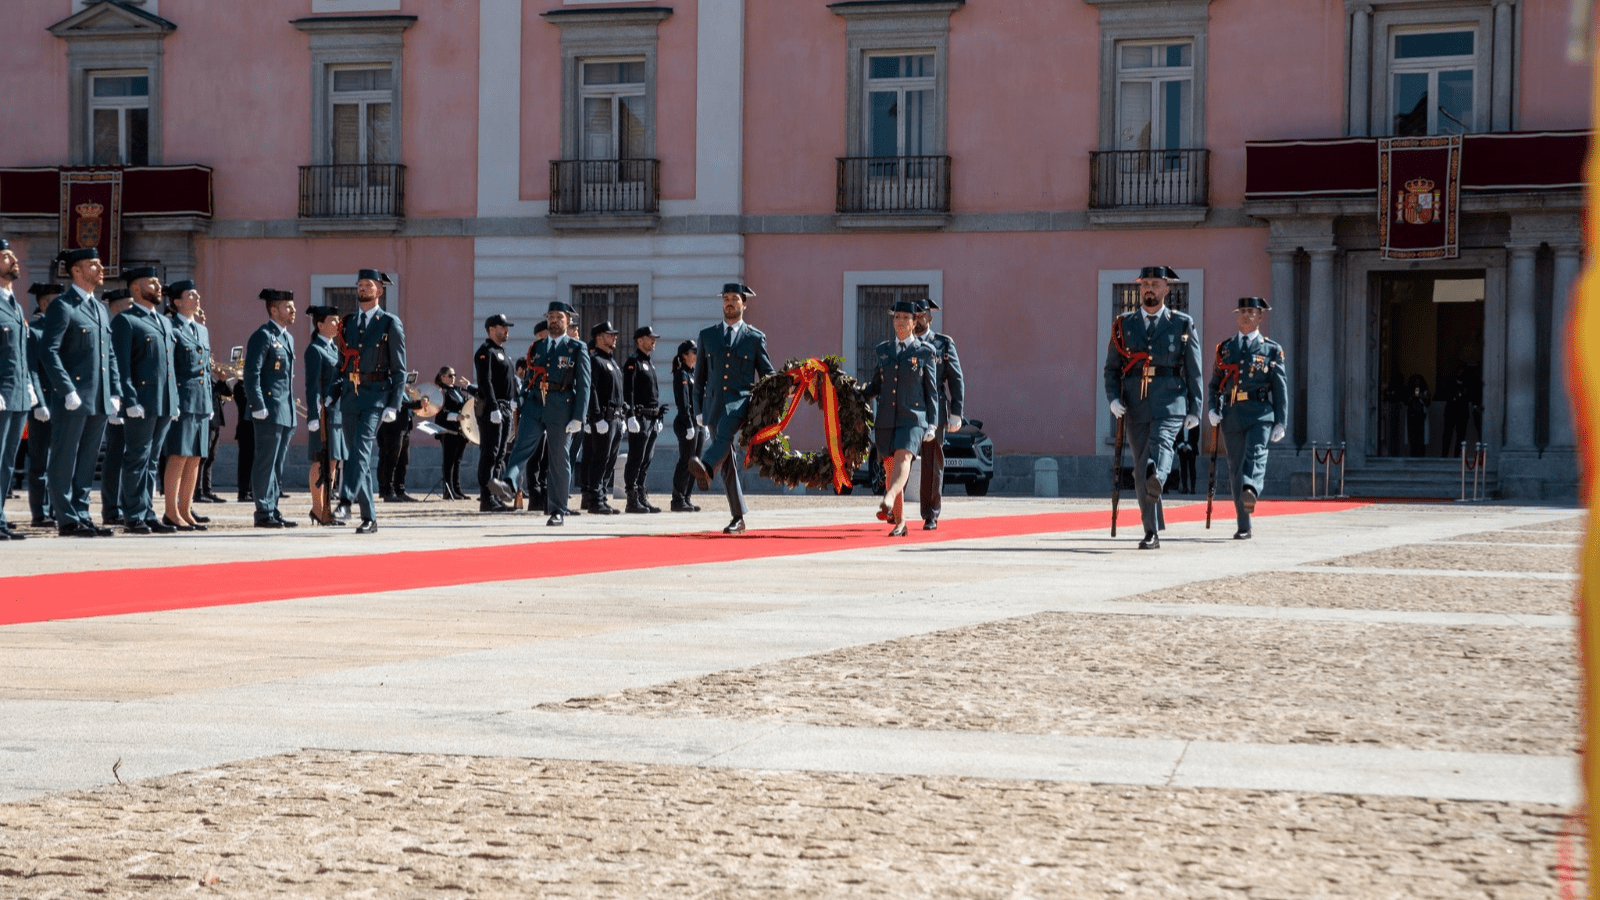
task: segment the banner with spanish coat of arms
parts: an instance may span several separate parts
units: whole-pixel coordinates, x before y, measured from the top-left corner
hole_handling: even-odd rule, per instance
[[[108,272],[118,272],[119,265],[122,200],[122,173],[120,169],[63,169],[60,173],[60,248],[64,250],[95,246]]]
[[[1456,258],[1459,251],[1459,200],[1462,142],[1461,135],[1384,138],[1378,141],[1380,245],[1383,259]]]

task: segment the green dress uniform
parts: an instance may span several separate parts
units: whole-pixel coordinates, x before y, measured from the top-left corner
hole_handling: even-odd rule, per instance
[[[1174,459],[1174,443],[1187,415],[1199,417],[1202,405],[1200,348],[1195,323],[1190,316],[1163,306],[1153,320],[1142,309],[1121,315],[1115,321],[1103,371],[1105,395],[1108,401],[1120,400],[1126,408],[1124,426],[1138,485],[1136,492],[1146,537],[1154,536],[1164,525],[1160,503],[1160,488],[1170,473]]]
[[[106,308],[96,297],[75,285],[70,285],[46,310],[42,331],[40,361],[50,388],[51,444],[47,480],[52,509],[62,535],[85,536],[110,533],[93,525],[89,507],[90,492],[108,417],[115,411],[113,404],[121,374],[112,347],[111,322]],[[74,393],[80,402],[76,409],[67,409],[67,402]],[[76,251],[63,256],[70,264]]]
[[[25,309],[8,288],[0,293],[0,399],[5,406],[0,412],[0,476],[4,477],[0,490],[0,542],[8,540],[11,530],[5,519],[3,493],[10,486],[17,454],[30,411],[38,398],[28,364],[28,341],[29,329]]]
[[[177,385],[177,418],[169,432],[165,451],[170,455],[186,457],[205,458],[209,455],[210,420],[213,414],[213,399],[209,369],[211,354],[209,333],[205,326],[175,314],[170,319],[175,338],[174,369]]]
[[[278,509],[281,481],[290,438],[296,423],[296,412],[293,405],[292,381],[295,352],[292,334],[270,320],[258,328],[250,337],[246,347],[243,385],[253,423],[254,445],[251,478],[251,486],[255,507],[254,517],[257,525],[285,522]],[[258,418],[254,415],[261,410],[266,410],[266,416]]]
[[[924,438],[933,426],[929,420],[937,411],[936,359],[933,345],[913,335],[904,344],[892,339],[878,344],[875,349],[876,361],[872,378],[862,395],[866,399],[877,399],[875,415],[875,444],[880,458],[889,459],[896,451],[906,450],[915,454],[921,451]]]
[[[385,410],[394,410],[397,415],[404,400],[407,371],[405,334],[399,318],[379,306],[370,311],[347,314],[341,326],[344,348],[340,402],[346,446],[349,456],[345,477],[353,492],[363,523],[376,522],[374,496],[377,491],[377,464],[376,443],[378,428]]]
[[[741,483],[737,436],[748,413],[750,392],[755,382],[775,371],[767,351],[764,333],[742,321],[732,326],[725,323],[704,328],[699,336],[695,378],[699,388],[699,405],[712,436],[699,457],[707,472],[715,474],[720,468],[731,513],[735,520],[742,519],[747,511]]]
[[[173,362],[175,338],[169,318],[137,300],[112,321],[113,342],[119,367],[124,439],[118,502],[124,525],[131,529],[156,521],[152,505],[158,461],[174,416],[178,414],[178,387]]]
[[[1209,411],[1221,416],[1220,431],[1226,447],[1229,481],[1238,523],[1237,537],[1248,537],[1251,532],[1251,511],[1263,488],[1267,465],[1269,440],[1275,427],[1287,427],[1287,385],[1285,355],[1279,344],[1256,331],[1249,335],[1237,334],[1217,344],[1208,402]]]
[[[327,441],[329,460],[338,464],[348,457],[340,406],[337,402],[327,403],[336,399],[339,380],[339,354],[336,346],[331,340],[314,332],[305,352],[304,367],[305,380],[304,391],[306,408],[311,419],[319,421],[319,430],[309,433],[308,448],[308,459],[315,463],[322,452],[323,443]],[[321,427],[320,418],[325,407],[326,413],[326,427]]]
[[[568,512],[571,478],[570,443],[575,435],[569,429],[573,421],[581,422],[587,414],[592,373],[587,347],[582,341],[562,335],[555,335],[537,343],[531,366],[534,373],[532,390],[537,396],[541,382],[546,386],[542,399],[531,400],[524,407],[524,415],[537,414],[543,429],[548,467],[545,507],[551,524],[559,524]],[[550,307],[554,311],[572,312],[571,307],[556,300]]]
[[[54,526],[55,520],[49,498],[48,478],[49,450],[51,438],[50,406],[51,398],[48,379],[44,377],[41,361],[44,313],[39,311],[30,319],[27,355],[30,376],[38,399],[29,428],[28,453],[28,491],[32,524],[37,527]],[[35,284],[29,290],[37,296],[41,294],[60,294],[60,285]]]

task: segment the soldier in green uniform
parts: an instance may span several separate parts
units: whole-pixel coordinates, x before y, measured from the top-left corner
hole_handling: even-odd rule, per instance
[[[1239,333],[1219,343],[1210,384],[1208,422],[1219,428],[1227,450],[1229,479],[1237,518],[1236,540],[1251,539],[1251,515],[1263,487],[1268,457],[1268,442],[1278,442],[1285,436],[1287,409],[1287,382],[1283,347],[1260,333],[1260,324],[1271,305],[1259,297],[1241,297],[1235,310]]]
[[[125,532],[132,534],[171,533],[177,529],[155,518],[152,502],[157,467],[172,421],[178,413],[178,386],[174,366],[175,338],[170,321],[156,306],[162,295],[157,269],[150,265],[127,270],[122,275],[134,302],[112,321],[113,344],[121,378],[118,390],[122,403],[124,445],[119,497],[119,504]]]
[[[532,398],[524,405],[523,415],[538,415],[543,429],[549,469],[545,504],[548,526],[562,526],[566,516],[579,514],[568,508],[571,465],[568,442],[581,431],[588,407],[592,371],[587,348],[581,340],[567,335],[575,309],[567,303],[558,300],[550,303],[546,317],[548,338],[536,344],[529,366]]]
[[[254,447],[251,476],[251,489],[255,505],[254,522],[255,527],[279,529],[293,527],[297,523],[285,519],[278,508],[284,465],[290,438],[296,423],[292,386],[295,352],[294,341],[289,329],[297,315],[292,292],[264,288],[258,296],[266,303],[269,319],[252,334],[247,343],[243,376],[243,388],[253,425]]]
[[[1174,442],[1181,429],[1198,426],[1202,400],[1201,383],[1202,372],[1197,330],[1191,317],[1165,306],[1171,282],[1179,277],[1170,267],[1158,266],[1143,268],[1137,280],[1142,308],[1122,315],[1115,320],[1104,367],[1104,389],[1112,414],[1123,419],[1135,469],[1136,492],[1145,533],[1139,549],[1159,549],[1159,532],[1164,525],[1160,504],[1162,489],[1174,462]]]
[[[379,305],[387,284],[394,283],[386,273],[372,269],[360,269],[356,286],[359,311],[345,317],[341,330],[344,357],[340,390],[341,413],[349,457],[344,473],[362,517],[355,533],[368,535],[376,531],[374,495],[377,489],[377,456],[375,449],[379,422],[394,422],[404,401],[407,372],[405,335],[399,318]]]

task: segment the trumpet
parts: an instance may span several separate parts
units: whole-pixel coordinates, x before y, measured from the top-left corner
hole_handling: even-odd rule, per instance
[[[231,360],[227,365],[218,362],[213,355],[209,357],[209,365],[214,372],[228,379],[242,379],[244,364],[242,359]]]

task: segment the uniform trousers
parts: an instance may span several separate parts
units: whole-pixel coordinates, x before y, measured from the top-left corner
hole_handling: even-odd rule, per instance
[[[1151,495],[1147,486],[1148,476],[1152,470],[1158,482],[1163,484],[1171,472],[1175,456],[1174,443],[1186,417],[1179,415],[1140,421],[1129,418],[1125,425],[1127,441],[1132,453],[1135,489],[1145,533],[1154,534],[1164,529],[1164,516],[1159,495]]]
[[[544,430],[539,406],[529,403],[521,407],[518,414],[515,436],[504,462],[503,477],[515,489],[521,488],[524,479],[531,489],[536,482],[542,483],[545,476],[541,460],[535,459],[544,442]]]
[[[602,434],[595,430],[585,434],[582,485],[586,500],[600,500],[608,497],[613,493],[614,471],[624,429],[620,418],[602,419],[608,426],[606,433]]]
[[[374,496],[377,489],[376,440],[383,410],[381,407],[359,408],[350,403],[342,409],[342,421],[345,432],[348,455],[344,477],[345,483],[341,492],[341,502],[356,502],[363,521],[376,521]]]
[[[703,450],[702,462],[712,474],[721,474],[731,514],[734,518],[741,518],[749,511],[744,496],[738,462],[739,452],[738,432],[743,421],[742,417],[723,415],[712,425],[712,439],[710,445]]]
[[[20,447],[22,434],[29,416],[29,410],[8,410],[0,413],[0,473],[3,477],[4,490],[9,491],[11,484],[17,456]],[[4,502],[0,499],[0,525],[5,524]]]
[[[157,465],[172,421],[169,416],[154,416],[148,413],[144,416],[126,419],[122,430],[124,447],[119,495],[119,507],[125,523],[140,523],[154,518],[152,498],[156,482]]]
[[[404,416],[398,416],[394,423],[380,423],[378,434],[379,457],[378,474],[381,496],[404,494],[408,466],[411,429]]]
[[[569,445],[582,443],[571,439],[575,436],[566,431],[566,422],[548,421],[543,424],[544,442],[548,464],[545,510],[548,515],[569,509],[572,462]]]
[[[105,451],[101,464],[101,500],[103,521],[110,522],[122,518],[120,490],[125,452],[125,424],[113,424],[108,422],[104,431]]]
[[[254,468],[255,441],[254,436],[254,422],[250,419],[248,409],[240,413],[246,418],[236,426],[236,439],[238,443],[237,478],[239,492],[241,501],[249,491],[250,481]]]
[[[254,437],[253,460],[251,472],[251,490],[254,498],[255,516],[258,520],[279,517],[278,503],[281,491],[281,481],[293,426],[274,425],[264,421],[255,421],[253,429]]]
[[[512,437],[509,404],[501,404],[498,408],[501,413],[501,422],[497,424],[490,419],[487,411],[477,419],[480,439],[477,477],[480,501],[488,501],[494,498],[488,487],[490,479],[500,479],[505,474],[506,462]]]
[[[628,433],[628,459],[624,469],[625,490],[630,494],[638,494],[642,495],[645,491],[649,468],[651,464],[658,435],[655,421],[642,421],[640,431]]]
[[[34,521],[50,518],[52,508],[49,499],[47,470],[49,459],[52,422],[43,422],[34,417],[29,425],[27,473],[27,482],[30,512]]]
[[[461,463],[468,443],[467,439],[458,433],[446,431],[438,435],[442,453],[441,480],[453,493],[460,493],[460,475]]]
[[[1243,507],[1243,487],[1248,486],[1259,496],[1263,489],[1268,457],[1268,442],[1273,424],[1270,412],[1264,419],[1231,413],[1224,414],[1220,429],[1228,459],[1228,472],[1232,497],[1234,503],[1239,531],[1248,533],[1251,529],[1250,517]]]
[[[207,439],[207,452],[201,459],[199,467],[195,496],[205,497],[214,495],[212,476],[212,470],[216,454],[216,448],[221,430],[219,422],[220,416],[213,415],[209,421]]]
[[[102,441],[107,430],[107,417],[103,415],[87,415],[67,413],[58,403],[51,403],[52,422],[50,452],[47,480],[51,504],[58,526],[65,527],[71,522],[87,528],[93,525],[89,504],[91,490]]]
[[[945,422],[940,422],[935,430],[935,437],[921,445],[921,477],[919,487],[919,512],[924,522],[936,520],[942,509],[942,491],[945,469],[944,440],[946,429]]]
[[[689,459],[700,456],[704,445],[702,432],[691,420],[684,425],[675,422],[674,429],[678,439],[679,454],[672,481],[672,502],[676,505],[688,505],[695,485],[688,466]]]

